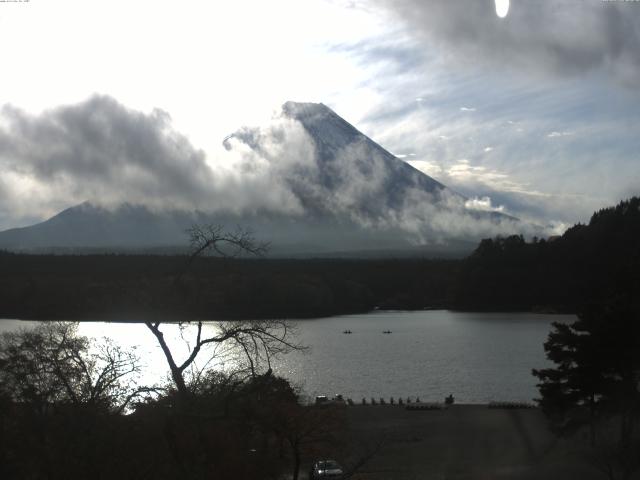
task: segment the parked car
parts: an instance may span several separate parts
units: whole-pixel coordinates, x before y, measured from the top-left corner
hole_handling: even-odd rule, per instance
[[[310,480],[329,479],[341,479],[344,474],[342,467],[334,460],[319,460],[313,464],[310,475]]]

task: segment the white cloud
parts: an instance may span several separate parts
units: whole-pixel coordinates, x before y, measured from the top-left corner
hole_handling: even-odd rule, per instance
[[[548,139],[549,138],[553,138],[570,136],[573,135],[573,132],[563,131],[553,131],[547,134]]]
[[[57,105],[78,102],[95,93],[110,95],[132,108],[145,111],[158,107],[171,113],[175,127],[209,154],[218,148],[221,139],[242,124],[263,124],[272,110],[288,100],[329,101],[338,92],[346,92],[343,99],[363,97],[353,88],[364,79],[363,70],[341,55],[330,51],[334,44],[360,41],[375,33],[388,31],[378,13],[360,8],[348,8],[339,2],[319,0],[278,0],[274,2],[255,0],[236,0],[232,2],[208,2],[185,0],[179,3],[139,0],[135,2],[116,0],[104,3],[75,0],[58,0],[54,2],[31,1],[28,5],[3,6],[1,14],[0,44],[13,46],[4,50],[0,104],[11,103],[31,113],[37,113]],[[331,25],[329,35],[325,25]]]
[[[465,207],[470,210],[484,211],[493,212],[499,212],[503,213],[505,211],[505,207],[502,205],[496,206],[492,205],[491,197],[485,196],[481,198],[475,197],[470,199],[465,202]]]
[[[413,160],[406,162],[415,168],[428,175],[435,178],[441,178],[441,174],[443,173],[443,168],[438,164],[434,162],[423,160]]]

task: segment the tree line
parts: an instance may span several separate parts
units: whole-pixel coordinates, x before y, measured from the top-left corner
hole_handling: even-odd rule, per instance
[[[578,313],[584,304],[605,301],[620,292],[637,291],[640,279],[640,198],[634,197],[610,208],[603,209],[593,214],[588,224],[577,224],[570,228],[561,236],[527,241],[520,235],[483,240],[471,256],[463,262],[456,283],[453,303],[457,308],[473,310],[515,310],[524,311],[547,310],[572,313]]]
[[[102,319],[143,321],[149,318],[178,319],[206,318],[210,319],[249,318],[307,318],[369,311],[375,308],[388,309],[417,309],[449,306],[452,293],[451,287],[459,265],[456,260],[396,259],[365,260],[323,259],[216,258],[208,256],[195,258],[185,272],[186,256],[103,255],[71,256],[0,254],[0,317],[32,319]]]
[[[558,237],[527,240],[518,235],[483,240],[469,257],[461,260],[405,259],[281,259],[233,257],[234,249],[246,241],[241,232],[229,235],[218,227],[203,227],[193,239],[195,251],[199,250],[196,242],[214,234],[223,237],[219,247],[226,258],[204,255],[211,249],[205,248],[196,256],[122,255],[89,255],[85,256],[0,254],[0,316],[11,318],[54,319],[110,319],[143,321],[149,318],[304,318],[364,312],[374,309],[405,309],[444,308],[466,310],[566,312],[575,314],[586,301],[608,297],[611,293],[638,283],[639,245],[638,197],[634,197],[615,206],[595,213],[587,225],[577,224]],[[257,244],[258,253],[265,247]]]

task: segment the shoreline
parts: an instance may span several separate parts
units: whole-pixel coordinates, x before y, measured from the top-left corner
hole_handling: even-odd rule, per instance
[[[164,320],[157,317],[143,318],[135,318],[128,320],[118,319],[124,316],[107,316],[103,318],[97,317],[70,317],[58,318],[54,316],[25,316],[18,318],[5,318],[0,315],[0,322],[7,321],[40,322],[56,321],[77,322],[131,324],[143,324],[147,321],[159,321],[167,324],[194,323],[200,321],[207,323],[241,321],[276,320],[295,321],[303,322],[316,320],[331,319],[361,315],[368,315],[396,313],[435,312],[443,311],[457,313],[500,314],[532,314],[544,316],[567,315],[578,315],[574,312],[554,311],[546,310],[542,311],[536,310],[482,310],[447,308],[396,309],[374,309],[358,312],[339,313],[330,315],[303,317],[232,317],[220,319],[176,319],[176,315],[170,319]]]

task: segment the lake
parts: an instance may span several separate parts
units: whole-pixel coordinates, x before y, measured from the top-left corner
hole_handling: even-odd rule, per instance
[[[527,313],[472,313],[440,310],[408,312],[382,311],[365,314],[296,321],[298,341],[310,348],[304,352],[293,352],[274,363],[274,371],[288,378],[308,396],[341,394],[358,402],[363,398],[418,397],[423,401],[442,401],[445,396],[452,393],[459,403],[485,403],[491,401],[530,401],[538,395],[531,369],[549,366],[544,354],[543,345],[554,321],[570,322],[576,319],[574,315],[546,315]],[[167,379],[166,362],[151,333],[141,324],[93,322],[80,323],[79,333],[96,339],[108,337],[125,348],[135,348],[144,363],[143,383],[150,384]],[[177,325],[166,325],[166,336],[175,347],[178,356],[187,354],[190,328],[180,330]],[[38,323],[13,320],[0,320],[0,332]],[[225,357],[209,365],[227,369],[234,360]],[[343,334],[348,328],[353,334]]]

